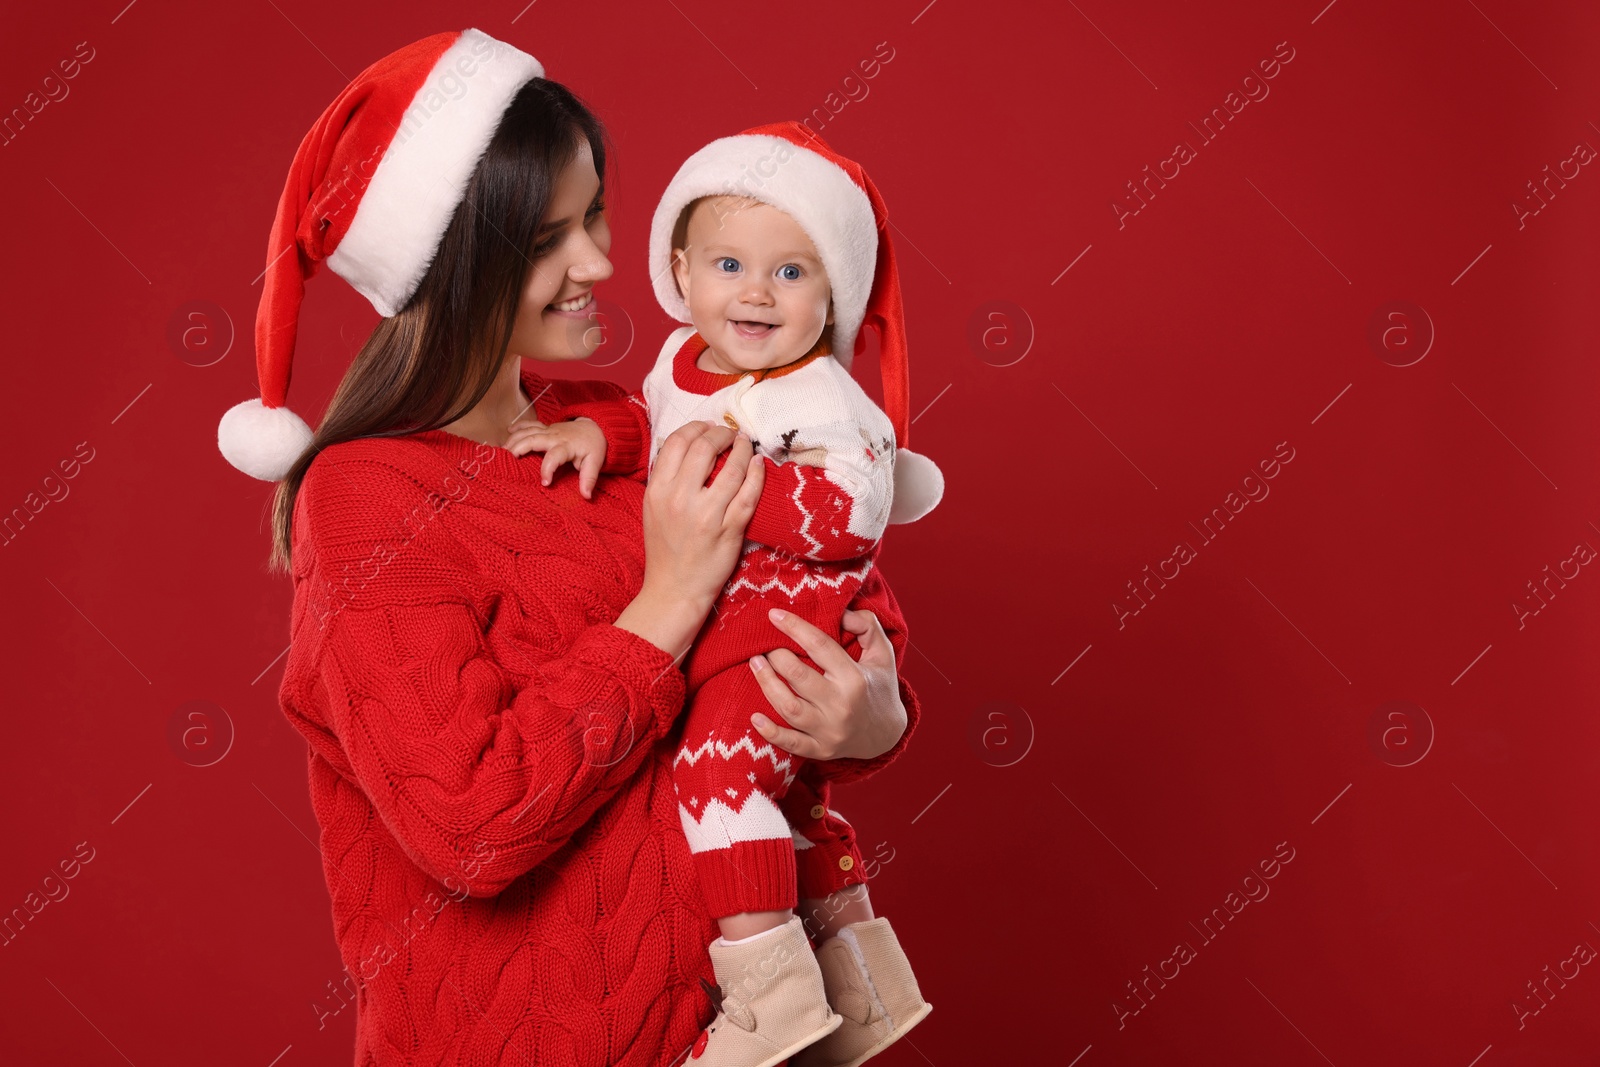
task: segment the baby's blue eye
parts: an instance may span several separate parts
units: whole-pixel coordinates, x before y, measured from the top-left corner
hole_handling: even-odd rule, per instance
[[[797,265],[789,264],[780,268],[780,276],[786,280],[793,281],[799,280],[802,275],[801,269]]]
[[[722,257],[717,262],[717,269],[726,272],[736,272],[739,268],[739,261],[732,257]]]

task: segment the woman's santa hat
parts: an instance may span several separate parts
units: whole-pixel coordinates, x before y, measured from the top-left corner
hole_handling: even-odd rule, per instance
[[[225,458],[243,472],[268,481],[282,480],[313,439],[309,426],[285,406],[304,284],[324,262],[368,299],[382,317],[397,315],[414,294],[510,101],[527,82],[545,73],[535,57],[473,29],[430,36],[379,60],[356,77],[321,115],[299,146],[280,199],[269,241],[264,290],[257,312],[255,335],[260,397],[239,403],[224,414],[218,429],[218,445]]]
[[[712,142],[687,159],[669,184],[655,212],[650,236],[649,262],[655,293],[663,309],[679,322],[691,323],[690,313],[671,269],[674,232],[685,210],[699,198],[722,195],[739,196],[767,203],[794,218],[816,247],[831,285],[834,317],[832,353],[847,369],[864,345],[861,326],[873,325],[879,333],[884,406],[895,431],[895,489],[889,522],[912,522],[937,506],[943,492],[943,475],[932,461],[909,450],[909,370],[902,298],[885,202],[861,166],[833,150],[819,136],[797,121],[763,125]]]

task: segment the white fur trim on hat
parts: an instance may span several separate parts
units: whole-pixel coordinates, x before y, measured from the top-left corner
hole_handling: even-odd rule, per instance
[[[656,295],[663,309],[678,322],[692,321],[671,269],[673,231],[684,209],[697,198],[716,195],[746,196],[770,204],[794,218],[817,248],[832,289],[834,321],[832,353],[848,368],[872,286],[877,254],[877,229],[869,197],[845,171],[819,154],[778,136],[743,133],[713,141],[687,159],[669,184],[654,214],[649,243],[649,265]]]
[[[258,397],[235,405],[225,412],[218,426],[218,447],[226,459],[237,469],[259,479],[276,482],[285,478],[293,464],[310,445],[313,439],[311,428],[287,407],[267,408]]]
[[[532,56],[469,28],[441,55],[406,111],[404,120],[374,171],[345,234],[326,261],[331,269],[367,297],[381,316],[391,317],[404,307],[417,288],[511,99],[531,79],[544,76],[542,65]]]

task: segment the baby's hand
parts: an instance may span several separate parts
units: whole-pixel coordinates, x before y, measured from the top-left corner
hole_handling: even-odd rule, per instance
[[[545,453],[541,468],[542,483],[548,487],[557,469],[571,461],[579,475],[579,489],[585,499],[592,499],[592,492],[605,460],[607,444],[603,431],[593,420],[580,416],[575,419],[547,425],[529,416],[518,419],[511,427],[507,448],[518,456],[537,451]]]

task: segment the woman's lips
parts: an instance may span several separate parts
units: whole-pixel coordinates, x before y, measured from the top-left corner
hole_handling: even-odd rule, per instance
[[[592,290],[570,301],[553,302],[545,308],[545,313],[563,317],[585,319],[590,318],[594,311]]]

